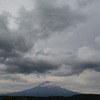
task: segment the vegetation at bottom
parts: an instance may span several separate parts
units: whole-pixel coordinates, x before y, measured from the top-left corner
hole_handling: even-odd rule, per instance
[[[80,95],[76,95],[69,97],[64,97],[58,96],[54,97],[56,96],[52,97],[54,96],[46,97],[34,97],[22,96],[24,97],[20,96],[15,96],[17,97],[13,96],[2,96],[1,95],[0,100],[100,100],[100,95],[86,94],[82,94]]]

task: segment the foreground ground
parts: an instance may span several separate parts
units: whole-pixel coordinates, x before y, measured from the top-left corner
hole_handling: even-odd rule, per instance
[[[0,100],[100,100],[100,95],[96,95],[86,94],[88,95],[84,94],[80,94],[82,95],[75,95],[71,97],[12,97],[8,96],[0,97]]]

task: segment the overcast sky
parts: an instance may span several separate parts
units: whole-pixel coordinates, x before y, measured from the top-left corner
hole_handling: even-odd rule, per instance
[[[100,7],[100,0],[15,0],[0,0],[0,92],[8,92],[20,90],[25,88],[32,87],[37,82],[52,81],[63,87],[80,92],[85,93],[100,93],[100,35],[100,15],[99,11]]]

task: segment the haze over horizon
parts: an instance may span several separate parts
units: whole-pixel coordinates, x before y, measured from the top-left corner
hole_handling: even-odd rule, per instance
[[[22,90],[26,88],[31,87],[39,82],[48,81],[52,81],[57,84],[67,89],[73,90],[78,92],[87,93],[96,93],[100,94],[100,36],[100,15],[99,11],[100,7],[100,0],[15,0],[0,0],[0,92],[9,92]]]

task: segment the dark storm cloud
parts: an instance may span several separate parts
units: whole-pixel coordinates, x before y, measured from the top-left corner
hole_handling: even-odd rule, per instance
[[[30,10],[26,10],[25,8],[21,8],[19,12],[19,16],[16,19],[16,21],[18,25],[18,29],[16,30],[11,30],[8,28],[9,18],[9,14],[1,14],[0,17],[0,63],[6,66],[5,70],[3,70],[4,72],[9,73],[21,73],[25,74],[36,73],[42,73],[42,74],[50,72],[52,70],[57,71],[58,69],[58,72],[55,72],[54,75],[71,75],[78,74],[82,72],[87,69],[93,69],[97,71],[100,71],[100,63],[96,62],[90,62],[88,61],[86,62],[82,60],[79,60],[77,54],[69,53],[70,54],[61,53],[54,51],[54,53],[45,53],[43,50],[33,55],[30,56],[36,56],[36,58],[34,57],[33,57],[34,59],[25,56],[29,51],[33,49],[34,45],[38,40],[42,39],[46,39],[52,35],[58,34],[70,28],[74,28],[75,27],[80,23],[84,21],[85,17],[80,10],[72,10],[69,5],[64,3],[65,0],[60,3],[59,4],[59,0],[35,0],[35,6],[34,8]],[[65,65],[64,70],[65,68],[64,73],[62,70],[62,73],[59,72],[62,67],[63,69],[62,65]],[[67,73],[66,74],[67,69],[67,68],[71,71]],[[66,67],[69,66],[71,67]]]
[[[35,8],[29,11],[25,10],[24,8],[20,9],[19,15],[20,13],[20,15],[18,19],[20,33],[21,32],[25,34],[29,34],[34,37],[33,39],[34,41],[38,39],[44,38],[45,39],[52,35],[50,34],[55,34],[55,32],[60,33],[62,31],[66,30],[70,27],[78,26],[77,25],[78,23],[84,21],[85,17],[82,13],[77,10],[72,10],[68,4],[64,4],[63,0],[61,5],[60,3],[59,5],[58,1],[60,0],[40,0],[42,1],[38,0],[35,0]]]
[[[24,36],[19,35],[15,35],[18,33],[10,33],[8,30],[6,33],[2,33],[2,30],[0,33],[0,46],[1,50],[8,51],[8,52],[12,52],[14,49],[14,51],[25,52],[29,50],[30,48],[30,44],[28,44],[26,38],[25,40]]]
[[[26,53],[34,47],[35,42],[39,40],[40,39],[45,39],[47,38],[56,32],[59,33],[64,30],[66,30],[71,27],[78,26],[76,25],[84,20],[84,17],[82,13],[81,12],[72,10],[68,4],[64,4],[62,1],[62,4],[59,4],[58,1],[50,0],[44,0],[38,1],[40,0],[35,0],[35,8],[34,8],[30,10],[26,10],[25,8],[21,8],[19,12],[19,16],[16,18],[17,26],[18,24],[18,29],[16,30],[11,30],[8,28],[9,20],[11,16],[7,13],[2,13],[0,16],[0,59],[1,64],[3,64],[7,66],[5,72],[10,73],[27,73],[27,74],[35,72],[41,73],[48,72],[48,70],[55,70],[60,67],[56,64],[47,62],[46,60],[39,60],[35,61],[31,59],[27,58],[28,59],[24,58],[24,55],[26,55]]]
[[[21,73],[25,74],[36,73],[43,73],[41,74],[48,72],[50,70],[54,70],[58,69],[58,66],[56,64],[52,64],[48,62],[40,60],[38,61],[34,61],[30,59],[26,59],[22,58],[18,59],[20,58],[15,59],[17,58],[10,60],[6,61],[6,63],[5,63],[8,67],[6,70],[6,72],[11,73]]]
[[[39,12],[40,17],[41,21],[39,22],[43,25],[43,29],[47,30],[47,28],[49,32],[53,32],[57,31],[59,32],[70,27],[71,26],[77,25],[77,22],[79,22],[83,20],[84,18],[84,17],[80,12],[71,10],[70,6],[66,4],[67,5],[62,4],[58,4],[59,0],[54,0],[56,1],[52,0],[48,1],[50,0],[43,0],[39,1],[41,0],[36,0],[37,8],[38,9],[37,13]]]
[[[36,0],[35,3],[35,8],[31,10],[28,11],[25,9],[24,8],[20,9],[19,13],[19,17],[17,18],[18,30],[16,31],[12,31],[8,29],[9,15],[10,14],[1,14],[0,17],[0,49],[11,52],[13,51],[26,52],[31,48],[34,46],[34,42],[40,39],[41,38],[46,38],[48,37],[52,34],[56,32],[61,33],[59,32],[75,25],[77,25],[78,22],[81,22],[84,18],[80,12],[71,10],[71,9],[67,4],[63,6],[59,5],[57,5],[57,1],[53,1],[43,0],[40,1]]]

